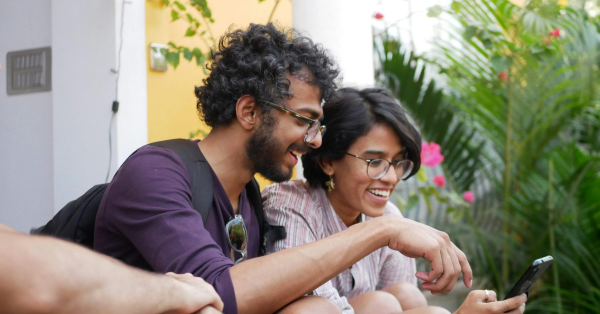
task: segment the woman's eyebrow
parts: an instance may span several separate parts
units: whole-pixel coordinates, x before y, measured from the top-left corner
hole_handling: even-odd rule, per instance
[[[372,150],[368,150],[363,152],[364,154],[379,155],[383,155],[386,153],[382,151]]]

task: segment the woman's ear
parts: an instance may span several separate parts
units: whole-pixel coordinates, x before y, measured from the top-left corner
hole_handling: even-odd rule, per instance
[[[334,169],[333,164],[330,159],[323,158],[319,160],[318,163],[322,170],[326,175],[333,175],[334,173]]]
[[[250,131],[257,127],[258,127],[260,120],[258,111],[258,107],[254,98],[249,95],[244,95],[239,98],[236,104],[236,117],[241,126],[246,130]]]

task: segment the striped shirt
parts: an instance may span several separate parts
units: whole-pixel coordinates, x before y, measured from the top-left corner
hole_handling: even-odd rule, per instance
[[[347,227],[333,209],[323,189],[319,188],[314,189],[301,180],[292,180],[287,182],[268,186],[262,192],[264,210],[267,221],[272,225],[284,226],[287,233],[286,238],[267,245],[267,252],[270,253],[316,241],[347,229]],[[364,293],[381,289],[398,282],[405,281],[417,285],[415,260],[387,247],[383,247],[375,251],[315,290],[312,294],[324,297],[335,303],[344,314],[355,313],[347,300]],[[400,212],[396,206],[388,201],[384,215],[402,216]],[[361,214],[361,222],[372,218]]]

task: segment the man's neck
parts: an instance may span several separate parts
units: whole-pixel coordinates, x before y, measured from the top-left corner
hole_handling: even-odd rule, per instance
[[[208,136],[197,144],[216,175],[225,191],[236,213],[238,209],[239,196],[247,183],[251,180],[254,174],[249,168],[245,150],[246,138],[233,128],[229,127],[225,127],[212,130]]]

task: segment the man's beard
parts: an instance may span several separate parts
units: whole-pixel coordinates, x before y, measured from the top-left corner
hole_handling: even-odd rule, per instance
[[[247,142],[246,149],[248,159],[254,171],[260,174],[269,180],[275,182],[282,182],[290,179],[293,172],[293,165],[286,170],[282,169],[282,155],[281,143],[273,134],[274,127],[276,122],[270,117],[265,117],[262,122],[260,127],[251,137]]]

